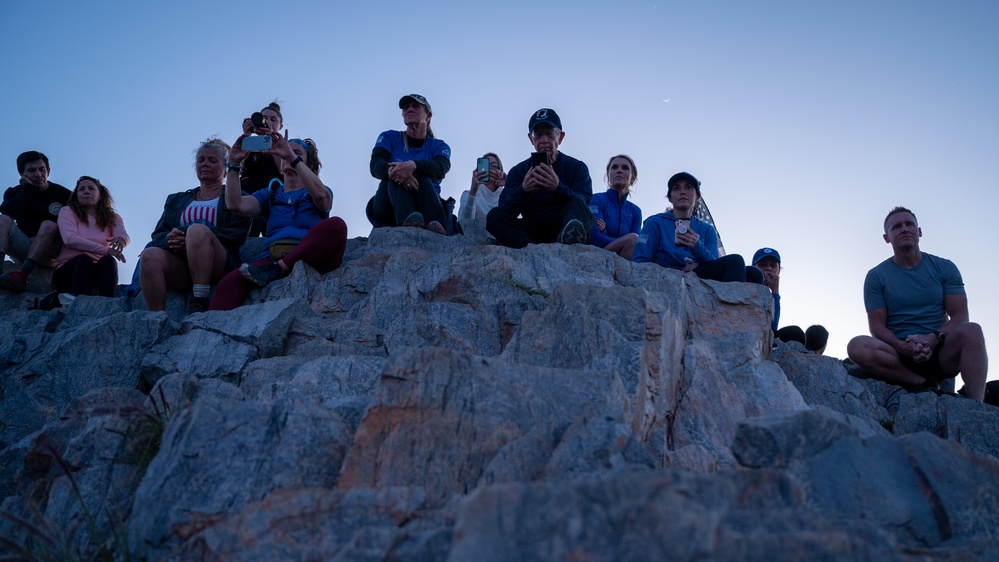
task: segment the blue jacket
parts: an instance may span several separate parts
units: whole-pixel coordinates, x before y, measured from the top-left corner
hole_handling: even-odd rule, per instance
[[[599,217],[596,213],[593,218],[605,220],[606,229],[602,232],[594,225],[591,235],[591,244],[602,248],[616,239],[629,233],[639,234],[642,223],[642,214],[639,207],[626,199],[620,204],[618,192],[613,189],[609,189],[605,192],[594,195],[590,202],[591,211],[594,206],[599,210]]]
[[[718,258],[718,238],[713,226],[695,217],[691,217],[689,227],[701,237],[694,248],[675,246],[675,219],[671,211],[647,218],[632,256],[632,262],[642,263],[651,261],[665,267],[682,270],[685,266],[685,258],[689,258],[698,263],[704,263]]]

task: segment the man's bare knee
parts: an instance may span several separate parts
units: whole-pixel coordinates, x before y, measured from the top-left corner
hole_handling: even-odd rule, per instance
[[[49,236],[54,236],[59,234],[58,230],[58,226],[55,222],[51,221],[43,221],[40,225],[38,231],[38,237]]]

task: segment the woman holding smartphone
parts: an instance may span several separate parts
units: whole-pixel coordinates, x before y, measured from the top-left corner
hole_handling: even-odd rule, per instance
[[[458,220],[461,222],[480,221],[484,226],[487,213],[497,206],[506,178],[500,159],[495,153],[489,152],[478,159],[476,168],[473,172],[470,189],[463,192],[461,196]]]
[[[609,159],[606,169],[605,178],[610,188],[605,192],[594,195],[589,205],[595,221],[591,234],[591,244],[616,253],[630,261],[642,224],[642,213],[639,207],[627,200],[631,188],[638,179],[637,168],[631,156],[620,154]]]
[[[266,245],[258,260],[241,266],[238,271],[232,271],[218,284],[210,310],[231,310],[241,305],[253,289],[287,276],[298,261],[304,261],[323,275],[341,266],[347,238],[347,226],[340,217],[329,217],[333,199],[333,191],[319,180],[318,173],[321,166],[315,142],[310,139],[288,139],[287,130],[284,135],[272,134],[272,148],[263,152],[280,160],[282,179],[272,179],[269,187],[249,195],[241,194],[239,179],[231,174],[226,181],[225,200],[235,214],[246,218],[267,217]],[[245,133],[234,143],[230,156],[231,167],[247,160],[249,154],[242,149]]]
[[[250,194],[262,189],[266,189],[273,178],[281,178],[281,162],[272,155],[261,152],[251,152],[244,161],[240,177],[242,190]],[[262,137],[279,132],[284,128],[283,117],[280,106],[275,100],[250,117],[243,119],[242,130],[245,135],[255,134]],[[256,237],[266,232],[266,222],[262,217],[251,221],[249,237]]]
[[[57,291],[75,296],[95,294],[106,297],[115,297],[118,280],[118,268],[115,260],[126,262],[121,252],[130,242],[121,216],[115,212],[113,200],[108,189],[97,179],[89,176],[81,176],[66,205],[60,210],[57,223],[63,244],[52,279],[53,284]]]
[[[380,180],[376,193],[367,206],[367,217],[374,227],[405,226],[422,228],[446,235],[447,218],[440,196],[440,183],[450,168],[450,148],[446,143],[436,138],[430,126],[432,112],[430,104],[421,94],[411,94],[402,97],[399,103],[406,129],[402,131],[386,131],[380,134],[371,155],[370,168],[372,176]]]
[[[639,240],[634,249],[632,261],[637,263],[654,262],[663,267],[695,273],[699,278],[726,282],[744,282],[763,283],[763,273],[755,267],[746,266],[743,258],[736,253],[719,257],[718,237],[714,228],[705,221],[699,219],[694,212],[701,197],[701,183],[689,172],[679,172],[668,179],[666,196],[673,208],[664,213],[654,215],[645,221]]]
[[[192,313],[208,310],[211,284],[239,265],[239,249],[246,239],[249,221],[229,211],[224,196],[224,182],[229,146],[219,138],[211,138],[201,143],[196,153],[195,167],[200,186],[168,196],[161,216],[152,234],[152,239],[140,256],[140,285],[147,309],[151,311],[165,310],[167,290],[182,291],[192,288],[193,296],[188,308]]]

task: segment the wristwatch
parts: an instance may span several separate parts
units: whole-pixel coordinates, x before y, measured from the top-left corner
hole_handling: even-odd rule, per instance
[[[938,341],[938,343],[942,345],[944,342],[946,337],[946,333],[944,333],[938,330],[936,330],[932,333],[937,337]]]

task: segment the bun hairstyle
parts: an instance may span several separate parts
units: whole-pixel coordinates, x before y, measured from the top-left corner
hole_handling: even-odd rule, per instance
[[[82,207],[79,202],[77,189],[82,181],[91,181],[97,186],[99,193],[99,200],[96,206],[95,213],[96,224],[102,229],[109,229],[114,225],[115,221],[116,213],[114,209],[114,201],[108,189],[96,178],[89,176],[81,176],[76,183],[76,185],[69,198],[68,205],[81,222],[86,223],[89,221],[86,211]]]
[[[211,137],[200,143],[199,147],[197,148],[195,156],[203,150],[206,149],[211,149],[216,151],[219,155],[220,159],[224,162],[228,162],[228,155],[231,147],[223,140],[217,137]]]
[[[274,111],[278,116],[279,120],[283,126],[283,117],[280,106],[277,102],[277,100],[270,102],[266,107],[261,109],[261,112],[268,110]]]

